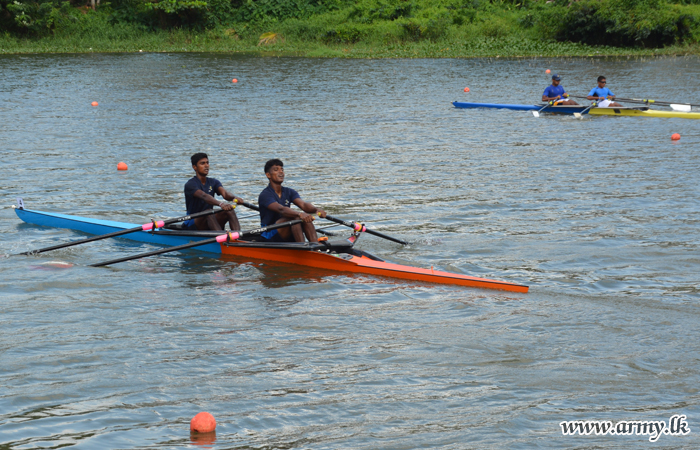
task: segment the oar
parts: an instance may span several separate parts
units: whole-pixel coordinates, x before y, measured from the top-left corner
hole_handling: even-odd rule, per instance
[[[333,216],[326,215],[326,219],[348,227],[352,228],[356,231],[361,231],[369,233],[379,237],[381,237],[403,245],[409,245],[409,243],[405,241],[385,235],[379,232],[372,230],[366,228],[365,226],[358,223],[346,221],[332,217]],[[256,206],[244,201],[244,202],[239,203],[248,208],[253,209],[259,211],[259,207]]]
[[[596,106],[598,102],[593,102],[589,107],[585,108],[582,112],[578,113],[579,112],[574,112],[573,114],[575,118],[582,118],[583,116],[591,107]]]
[[[150,231],[156,228],[161,228],[166,225],[183,221],[216,213],[222,211],[213,209],[186,216],[158,221],[153,220],[149,223],[143,225],[128,229],[88,238],[84,239],[56,245],[36,250],[33,250],[20,253],[17,255],[31,255],[82,244],[108,238],[120,236],[139,231]],[[231,206],[235,208],[235,204]]]
[[[349,227],[356,231],[365,232],[403,245],[408,245],[410,244],[406,241],[392,237],[376,231],[367,228],[362,224],[354,222],[351,222],[336,218],[327,214],[325,218],[326,219],[336,223]]]
[[[652,103],[660,104],[665,106],[688,107],[700,107],[700,105],[696,104],[685,103],[679,102],[675,102],[659,101],[651,99],[636,99],[616,98],[616,100],[631,102],[635,102]]]
[[[237,200],[236,203],[240,204],[250,209],[257,211],[260,211],[259,207],[245,201],[240,202],[240,203]]]
[[[142,258],[185,249],[215,243],[230,242],[239,239],[243,237],[262,233],[280,228],[291,226],[303,222],[299,219],[243,232],[229,232],[218,236],[214,238],[207,239],[177,246],[149,252],[107,261],[91,265],[93,267],[99,267]]]
[[[532,111],[533,116],[537,118],[540,116],[540,112],[541,112],[548,107],[552,106],[553,105],[553,101],[551,101],[547,103],[547,104],[537,111]]]
[[[661,106],[668,106],[677,111],[690,112],[692,107],[700,107],[700,105],[695,104],[683,103],[675,103],[671,102],[659,101],[651,99],[645,99],[623,98],[615,97],[615,100],[631,103],[635,103],[648,105],[653,104],[657,104]],[[571,96],[578,98],[585,98],[587,97],[581,96]]]

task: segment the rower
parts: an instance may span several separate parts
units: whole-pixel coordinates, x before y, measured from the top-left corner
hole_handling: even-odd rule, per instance
[[[597,79],[597,86],[591,90],[586,98],[589,100],[598,100],[597,107],[622,107],[624,106],[614,101],[615,96],[606,86],[607,82],[605,77],[601,75]]]
[[[549,102],[553,101],[555,105],[579,105],[575,101],[571,100],[565,90],[560,84],[561,77],[557,74],[553,74],[552,79],[552,84],[545,89],[542,98],[542,102]]]
[[[240,225],[233,206],[229,204],[214,198],[217,194],[229,201],[243,202],[243,200],[227,191],[217,179],[207,177],[210,167],[207,153],[195,153],[191,158],[192,167],[196,175],[187,182],[184,187],[185,198],[188,216],[193,214],[211,209],[215,206],[219,206],[223,211],[213,214],[188,220],[183,223],[183,229],[200,230],[223,230],[228,221],[231,230],[235,231],[240,230]]]
[[[309,242],[318,242],[318,237],[313,222],[316,216],[326,217],[326,212],[310,203],[303,201],[295,189],[282,186],[285,174],[282,161],[278,159],[270,159],[265,165],[264,170],[269,182],[268,186],[260,193],[258,203],[260,208],[261,226],[265,226],[300,219],[303,223],[298,223],[290,227],[282,228],[262,233],[261,236],[264,241],[275,242],[305,242],[305,235]],[[292,203],[300,208],[301,212],[291,208]]]

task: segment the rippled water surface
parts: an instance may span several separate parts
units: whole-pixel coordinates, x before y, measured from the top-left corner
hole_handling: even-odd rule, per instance
[[[258,449],[569,448],[697,448],[700,444],[700,364],[698,360],[700,244],[700,121],[657,118],[532,116],[529,112],[454,109],[451,100],[534,104],[549,81],[545,69],[560,73],[568,92],[584,96],[601,73],[619,97],[647,97],[700,104],[700,59],[326,60],[198,54],[123,54],[0,56],[0,168],[0,448],[254,448]],[[238,195],[254,202],[265,185],[263,163],[272,156],[284,159],[288,185],[335,216],[361,221],[412,243],[408,248],[368,235],[357,246],[394,262],[530,284],[525,294],[416,283],[225,258],[187,251],[95,269],[88,264],[156,248],[116,238],[29,257],[8,255],[83,237],[80,233],[23,224],[9,207],[21,196],[28,208],[139,223],[184,212],[183,183],[193,175],[188,157],[197,150],[209,153],[213,175]],[[673,414],[686,414],[691,433],[683,437],[663,436],[655,446],[644,436],[562,436],[562,420],[667,420]],[[189,436],[189,420],[199,411],[210,411],[218,421],[216,437]],[[126,173],[115,170],[121,160],[130,166]],[[245,228],[257,225],[253,217],[242,220]]]

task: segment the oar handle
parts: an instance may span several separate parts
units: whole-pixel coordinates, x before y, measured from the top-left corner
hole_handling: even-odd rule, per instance
[[[362,224],[356,222],[352,222],[346,221],[326,214],[326,219],[336,223],[344,225],[356,231],[365,232],[403,245],[408,245],[410,244],[406,241],[392,237],[376,231],[367,228]]]
[[[130,256],[103,262],[91,265],[93,267],[100,267],[127,261],[161,254],[171,252],[188,249],[194,247],[215,243],[230,242],[248,236],[258,234],[280,228],[291,226],[303,222],[299,219],[291,221],[272,225],[244,232],[233,232],[223,233],[213,238],[203,240],[181,245]]]

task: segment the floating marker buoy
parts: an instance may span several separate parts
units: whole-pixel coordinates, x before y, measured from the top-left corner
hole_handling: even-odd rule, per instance
[[[194,433],[209,433],[215,431],[216,426],[216,422],[214,418],[210,413],[206,412],[200,412],[191,419],[190,426],[190,431]]]
[[[94,107],[98,106],[98,102],[94,101],[90,104]]]
[[[679,133],[674,133],[673,135],[672,133],[671,139],[674,140],[680,140],[681,137]]]
[[[235,77],[232,81],[233,83],[237,83],[238,81]]]
[[[119,162],[117,166],[117,169],[120,170],[128,170],[128,168],[127,164],[123,162]]]
[[[551,72],[550,68],[549,70],[548,68],[545,72],[547,73],[545,74],[550,74]]]
[[[464,90],[464,92],[470,92],[470,89],[467,87],[465,87]]]

